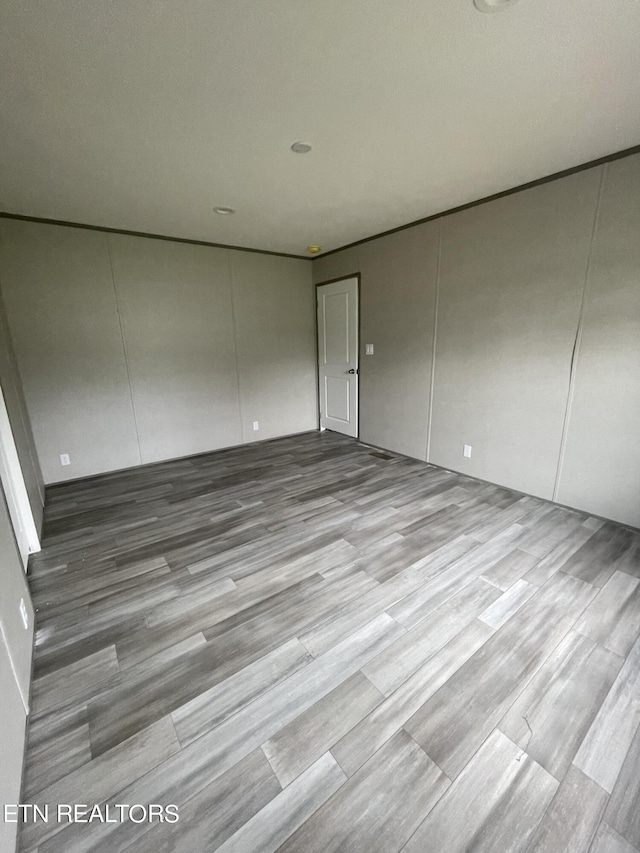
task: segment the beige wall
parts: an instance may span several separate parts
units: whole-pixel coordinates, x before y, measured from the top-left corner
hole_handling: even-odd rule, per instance
[[[310,263],[304,260],[283,262],[280,258],[240,252],[230,252],[237,352],[238,376],[241,403],[242,441],[247,442],[318,428],[314,289],[299,286],[301,282],[311,282]],[[259,431],[253,431],[253,421],[259,422]]]
[[[640,451],[638,447],[640,416],[640,156],[636,155],[606,165],[586,292],[583,329],[578,348],[570,418],[558,492],[558,500],[631,525],[640,526]]]
[[[361,344],[374,343],[374,355],[360,357],[360,438],[367,443],[396,450],[413,457],[424,458],[426,447],[425,424],[428,418],[430,393],[437,272],[439,221],[399,232],[365,244],[360,248],[361,284]]]
[[[132,406],[105,233],[0,219],[0,282],[41,468],[46,483],[134,465],[140,463]],[[61,468],[59,456],[62,452],[70,454],[73,465]]]
[[[53,482],[317,428],[315,368],[314,305],[310,263],[299,260],[65,227],[4,219],[0,221],[0,271],[3,296],[45,483]],[[59,454],[70,453],[71,466],[60,466]],[[250,428],[253,420],[261,424],[257,433]]]
[[[315,283],[361,272],[362,343],[374,343],[375,356],[361,356],[361,437],[365,441],[471,475],[560,502],[640,527],[640,452],[636,440],[640,390],[640,155],[634,155],[407,229],[313,261]],[[433,366],[432,417],[427,376]],[[436,326],[435,362],[432,366],[430,344]],[[471,460],[462,456],[465,443],[473,446]],[[439,272],[434,274],[433,257],[439,253]],[[403,383],[403,373],[413,374],[410,382]]]
[[[108,238],[123,332],[142,462],[146,463],[178,456],[185,456],[240,442],[237,374],[234,347],[231,298],[226,251],[209,247],[110,234]]]
[[[569,386],[571,358],[576,335],[600,177],[598,169],[580,173],[443,218],[435,374],[430,462],[549,499],[553,496]],[[473,446],[471,459],[463,458],[463,444]]]

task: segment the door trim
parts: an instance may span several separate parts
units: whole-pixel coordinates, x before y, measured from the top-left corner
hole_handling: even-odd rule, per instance
[[[314,290],[315,297],[314,304],[316,353],[316,377],[317,393],[318,429],[321,430],[320,423],[321,414],[320,401],[319,349],[318,345],[319,335],[317,304],[317,288],[326,285],[355,278],[357,282],[358,309],[357,316],[358,354],[358,373],[357,394],[358,420],[356,441],[360,441],[361,407],[362,350],[361,335],[361,320],[362,312],[361,289],[361,272],[355,272],[331,279],[318,282],[315,283]]]
[[[0,387],[0,418],[2,422],[0,430],[0,445],[1,467],[7,482],[2,484],[9,512],[9,516],[25,573],[27,570],[28,556],[40,550],[39,538],[27,491],[23,473],[3,392]],[[16,524],[22,527],[27,547],[27,553],[23,555]]]

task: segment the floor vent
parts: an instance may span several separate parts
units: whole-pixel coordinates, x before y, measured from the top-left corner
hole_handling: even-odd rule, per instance
[[[393,457],[389,455],[382,452],[371,452],[369,455],[385,460],[391,460]]]

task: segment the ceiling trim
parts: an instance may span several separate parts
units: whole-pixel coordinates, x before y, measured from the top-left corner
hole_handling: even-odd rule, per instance
[[[311,257],[294,254],[173,236],[66,221],[0,211],[0,218],[11,219],[125,235],[239,251],[303,260],[312,262],[342,251],[400,231],[404,230],[520,192],[610,162],[640,153],[640,145],[634,146],[535,180],[408,223],[367,237]]]
[[[32,216],[0,211],[0,218],[40,223],[96,231],[175,242],[198,245],[237,251],[256,253],[308,261],[313,259],[306,256],[239,246],[186,238],[100,226]]]
[[[550,175],[497,193],[408,223],[404,225],[367,237],[315,256],[311,260],[315,261],[339,252],[403,230],[487,203],[512,194],[563,178],[576,173],[610,162],[640,153],[640,145],[631,147]]]

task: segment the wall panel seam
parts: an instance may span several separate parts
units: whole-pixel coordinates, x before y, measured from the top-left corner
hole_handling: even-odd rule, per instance
[[[566,404],[557,465],[552,497],[552,501],[557,501],[560,488],[562,472],[563,468],[576,381],[577,368],[584,327],[584,320],[586,300],[590,275],[594,244],[598,226],[602,195],[608,166],[608,162],[602,165],[592,224],[591,234],[585,269],[578,320],[571,360]]]
[[[118,297],[117,288],[111,253],[109,234],[105,232],[105,238],[110,268],[116,311],[123,349],[123,352],[132,409],[132,414],[138,450],[140,464],[144,463],[137,415],[129,362],[126,340],[121,312]]]
[[[436,354],[440,284],[441,260],[442,234],[442,219],[438,223],[438,238],[436,267],[435,290],[435,297],[433,329],[431,373],[430,378],[429,399],[427,421],[427,438],[425,456],[425,461],[429,462],[430,458],[431,444],[432,422],[435,383],[436,363]]]
[[[232,323],[232,329],[234,345],[234,354],[238,407],[238,412],[240,424],[240,437],[242,445],[246,443],[245,432],[244,414],[242,400],[239,359],[238,354],[238,331],[235,306],[234,291],[234,278],[231,252],[227,250],[227,257]]]

